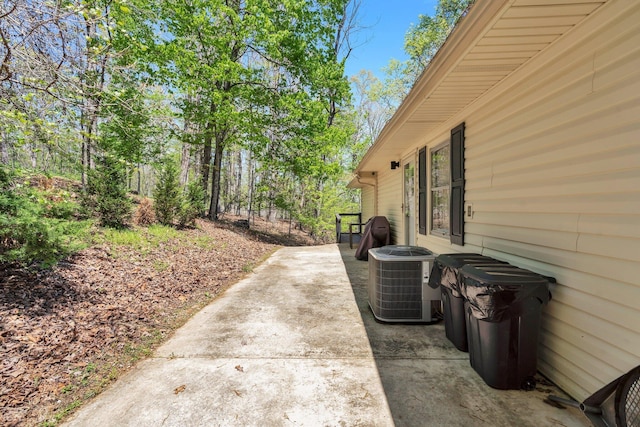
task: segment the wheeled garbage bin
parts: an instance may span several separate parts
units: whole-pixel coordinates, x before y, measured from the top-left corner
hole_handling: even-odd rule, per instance
[[[534,376],[537,370],[537,351],[542,305],[548,303],[551,297],[549,286],[553,279],[513,266],[481,266],[465,265],[460,271],[462,282],[461,292],[465,300],[465,316],[471,366],[489,386],[499,389],[530,389],[535,387]]]
[[[460,292],[460,285],[459,270],[465,265],[509,265],[506,263],[483,255],[471,253],[454,253],[452,254],[442,254],[437,256],[435,260],[429,283],[432,288],[439,288],[441,292],[441,296],[446,337],[453,343],[458,350],[467,352],[468,350],[466,323],[464,311],[464,299]]]

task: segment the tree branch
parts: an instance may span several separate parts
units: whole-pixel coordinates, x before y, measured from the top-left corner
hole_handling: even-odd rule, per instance
[[[0,27],[0,35],[3,44],[6,50],[6,53],[3,59],[2,64],[0,64],[0,81],[4,81],[9,80],[12,76],[9,65],[9,61],[11,60],[11,48],[8,41],[5,36],[4,31]]]

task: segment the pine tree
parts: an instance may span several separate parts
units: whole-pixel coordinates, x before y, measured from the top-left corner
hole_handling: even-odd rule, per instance
[[[89,172],[89,180],[85,197],[84,202],[85,207],[94,212],[99,218],[101,225],[108,227],[121,228],[126,226],[131,215],[131,202],[128,196],[128,190],[126,184],[126,171],[124,165],[109,154],[104,154],[97,159],[96,165],[95,169]]]
[[[187,186],[185,195],[182,199],[182,201],[178,215],[178,222],[181,227],[192,226],[195,224],[195,219],[199,217],[203,212],[205,208],[204,197],[205,197],[204,190],[199,182],[193,181]]]
[[[170,159],[164,159],[158,172],[158,181],[153,193],[156,218],[161,224],[168,225],[172,225],[174,219],[179,212],[182,203],[178,178],[179,178],[179,171],[174,161]]]

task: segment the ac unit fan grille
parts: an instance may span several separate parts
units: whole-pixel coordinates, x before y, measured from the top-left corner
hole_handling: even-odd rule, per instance
[[[374,312],[378,317],[389,319],[422,319],[422,262],[401,261],[403,262],[377,262],[376,270],[376,276],[374,280],[375,291]]]

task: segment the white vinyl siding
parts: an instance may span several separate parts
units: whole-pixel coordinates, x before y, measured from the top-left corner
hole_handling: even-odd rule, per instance
[[[403,219],[402,214],[403,192],[403,175],[401,167],[394,170],[380,171],[378,179],[378,210],[377,215],[387,217],[391,227],[392,243],[395,244],[403,239]]]
[[[361,196],[362,222],[366,223],[367,220],[375,215],[375,190],[373,186],[366,185],[361,188]]]
[[[550,16],[529,18],[547,34],[556,21],[566,34],[531,44],[531,52],[517,42],[510,20],[529,36],[532,28],[517,17],[497,17],[496,25],[487,20],[486,35],[467,54],[458,52],[462,45],[445,44],[445,53],[465,59],[450,65],[446,54],[435,64],[452,68],[433,68],[430,80],[418,81],[417,91],[383,135],[383,145],[367,159],[367,165],[380,164],[422,148],[433,149],[448,139],[451,128],[465,122],[465,202],[472,214],[465,217],[464,249],[434,235],[417,235],[417,244],[438,253],[459,251],[481,253],[557,278],[557,284],[552,287],[553,300],[543,308],[538,363],[539,370],[580,402],[614,379],[640,364],[640,2],[629,0],[575,3],[587,16]],[[398,230],[402,200],[401,176],[388,170],[378,170],[378,215],[388,216],[395,234]],[[507,67],[486,62],[504,53],[506,60],[513,54],[523,54],[523,60]],[[509,13],[526,13],[522,0],[506,6]],[[557,13],[561,4],[535,6],[542,13]],[[474,5],[488,9],[495,3],[482,1]],[[464,33],[453,31],[454,41],[463,39]],[[476,94],[467,94],[467,87],[475,87]],[[403,147],[402,152],[392,153],[397,146]]]
[[[465,202],[473,205],[473,218],[466,218],[466,250],[478,251],[555,277],[559,283],[552,288],[553,300],[543,310],[542,332],[538,358],[540,370],[578,400],[583,400],[607,383],[640,363],[640,3],[628,2],[628,10],[623,10],[618,1],[617,10],[604,11],[600,19],[591,19],[506,80],[458,118],[466,121],[466,183]]]

